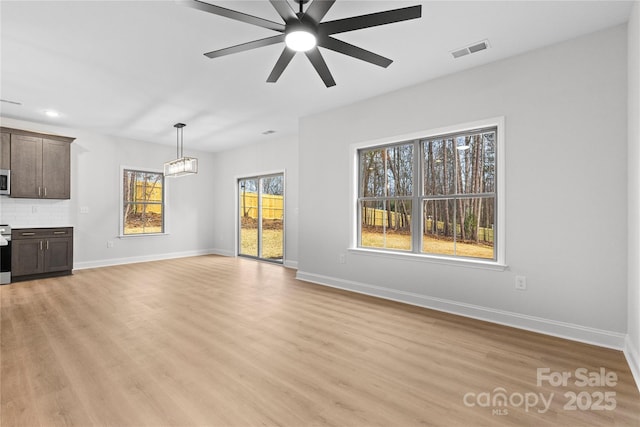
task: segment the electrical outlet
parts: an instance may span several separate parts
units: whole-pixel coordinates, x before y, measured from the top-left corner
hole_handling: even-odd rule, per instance
[[[112,241],[107,241],[107,248],[113,248],[114,246],[114,242]]]
[[[33,214],[38,213],[38,207],[36,206],[32,206],[32,212]]]
[[[83,207],[80,207],[80,213],[83,214],[88,214],[89,212],[89,207],[85,206],[81,206]]]
[[[516,276],[515,279],[515,289],[520,290],[525,290],[527,289],[527,285],[526,278],[525,276]]]
[[[346,255],[342,253],[338,255],[338,263],[341,264],[346,264]]]

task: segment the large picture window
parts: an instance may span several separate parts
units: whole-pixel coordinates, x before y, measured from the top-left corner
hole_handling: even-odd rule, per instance
[[[464,258],[498,261],[497,243],[498,205],[497,171],[498,139],[497,125],[415,139],[398,143],[358,149],[358,248],[380,249],[443,257]]]
[[[164,178],[163,173],[128,169],[123,169],[122,204],[122,235],[161,234],[165,232],[164,221]]]
[[[382,248],[405,250],[411,250],[411,222],[413,195],[414,148],[412,144],[401,144],[386,147],[364,150],[360,151],[360,173],[361,179],[360,193],[361,231],[361,247]]]
[[[447,136],[431,138],[421,141],[423,186],[422,209],[422,252],[427,253],[489,259],[495,259],[494,231],[496,215],[495,163],[496,157],[496,129],[492,128]]]

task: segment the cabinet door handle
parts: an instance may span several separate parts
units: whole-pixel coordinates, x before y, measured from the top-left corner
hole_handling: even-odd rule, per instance
[[[49,242],[47,239],[46,244],[46,250],[49,250]]]
[[[54,234],[57,235],[62,234],[66,234],[66,231],[54,231],[53,235]]]
[[[38,197],[41,197],[41,187],[38,187]]]
[[[41,241],[39,243],[40,249],[42,252],[43,248],[43,241]]]
[[[20,234],[23,236],[34,236],[35,234],[35,232],[24,232]]]
[[[47,197],[47,187],[44,187],[44,197]]]

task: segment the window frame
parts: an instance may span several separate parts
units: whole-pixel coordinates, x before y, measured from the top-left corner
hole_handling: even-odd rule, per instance
[[[287,175],[286,170],[278,170],[245,176],[236,176],[235,178],[235,224],[235,245],[234,256],[250,258],[261,261],[282,265],[286,265],[287,249],[286,241],[287,235]],[[262,193],[261,183],[263,178],[270,178],[282,175],[282,185],[283,201],[282,214],[283,218],[282,243],[283,252],[281,261],[245,254],[240,254],[241,246],[240,209],[240,202],[241,194],[239,182],[243,180],[249,180],[254,179],[258,181],[258,194]],[[262,240],[262,221],[258,221],[259,233],[259,239]],[[261,198],[258,197],[258,209],[261,213],[262,209]],[[258,248],[258,254],[259,256],[262,248]],[[258,246],[263,246],[261,241]]]
[[[387,164],[385,160],[384,171],[385,178],[383,188],[385,194],[377,196],[366,196],[360,194],[360,152],[365,149],[369,148],[374,149],[386,149],[401,146],[413,146],[412,163],[415,163],[415,141],[400,141],[400,142],[370,147],[363,147],[358,149],[356,155],[358,156],[357,199],[358,206],[357,209],[357,223],[362,225],[362,210],[358,203],[363,202],[382,203],[386,205],[388,203],[397,203],[401,201],[407,201],[411,203],[411,214],[413,218],[415,208],[416,194],[416,171],[413,170],[411,176],[411,188],[410,195],[403,195],[389,192],[390,187],[389,185]],[[364,247],[358,246],[358,242],[361,242],[361,226],[358,224],[356,246],[365,249],[377,249],[394,251],[399,251],[402,253],[413,253],[414,243],[414,238],[412,236],[410,249],[395,249],[368,247]],[[384,157],[388,159],[388,155]]]
[[[419,131],[408,134],[355,143],[350,145],[351,160],[350,164],[351,172],[351,196],[350,211],[351,225],[349,251],[358,254],[379,256],[407,260],[422,261],[453,265],[500,270],[506,269],[505,226],[505,195],[506,191],[505,180],[505,120],[503,116],[450,126]],[[360,196],[360,150],[383,148],[399,144],[412,144],[420,150],[413,156],[419,158],[423,155],[421,146],[424,141],[438,137],[443,137],[468,132],[485,130],[489,128],[496,128],[495,180],[496,215],[494,231],[494,248],[495,259],[488,259],[425,253],[422,252],[422,221],[420,221],[420,230],[416,233],[412,220],[412,247],[411,251],[380,248],[359,247],[361,235]],[[423,200],[434,198],[423,193],[422,172],[414,167],[413,176],[412,216],[416,218],[421,216]],[[466,197],[462,193],[456,197]]]
[[[119,191],[119,227],[118,238],[125,238],[149,237],[160,236],[165,236],[169,234],[168,229],[168,224],[167,195],[168,194],[166,177],[162,170],[140,167],[120,166]],[[162,208],[162,232],[125,234],[124,217],[124,209],[125,205],[124,196],[124,175],[125,171],[130,171],[138,173],[158,174],[162,176],[162,200],[161,204]],[[159,203],[151,203],[155,205]]]

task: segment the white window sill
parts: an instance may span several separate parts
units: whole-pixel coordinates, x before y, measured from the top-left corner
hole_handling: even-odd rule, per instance
[[[349,248],[348,251],[356,255],[371,256],[393,259],[405,260],[445,265],[499,271],[505,271],[509,267],[505,264],[499,263],[495,261],[489,261],[466,258],[452,258],[448,257],[423,254],[410,253],[410,252],[405,253],[393,251],[387,251],[380,249],[356,248]]]
[[[121,234],[117,236],[118,238],[123,239],[133,238],[144,237],[153,237],[168,236],[171,234],[167,232],[164,233],[145,233],[131,234],[125,235]]]

